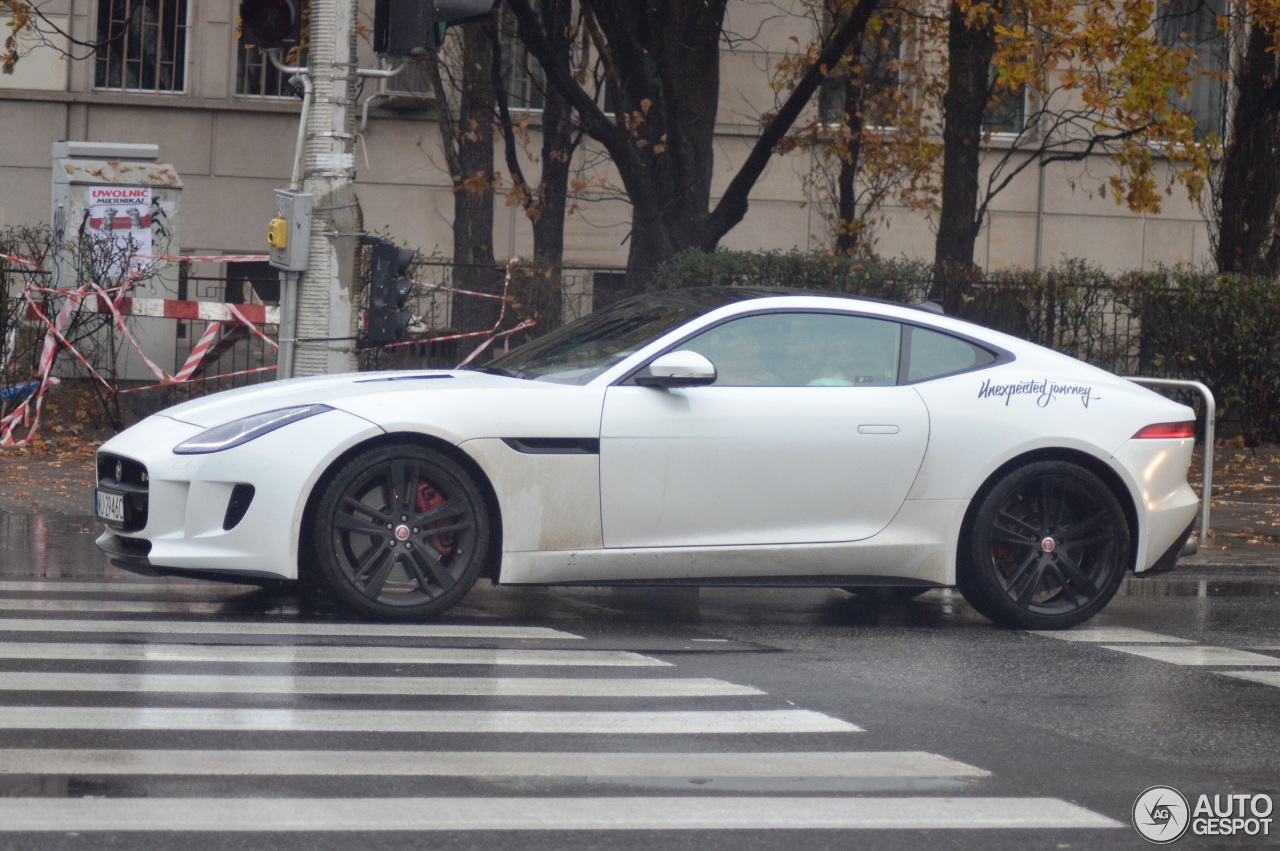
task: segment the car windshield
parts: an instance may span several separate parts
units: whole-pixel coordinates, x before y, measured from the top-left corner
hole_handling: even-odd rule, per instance
[[[586,384],[641,347],[707,311],[731,302],[761,295],[759,291],[708,288],[630,298],[600,310],[520,347],[480,368],[484,371],[522,378],[567,384]]]

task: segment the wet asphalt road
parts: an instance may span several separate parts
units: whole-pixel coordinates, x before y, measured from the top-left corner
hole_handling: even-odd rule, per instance
[[[1148,787],[1167,784],[1186,796],[1265,795],[1280,805],[1280,575],[1184,576],[1134,583],[1086,628],[1051,636],[995,628],[946,591],[904,603],[832,590],[510,589],[481,585],[434,630],[371,629],[282,591],[133,577],[107,566],[92,546],[94,524],[86,517],[0,516],[0,848],[636,848],[1149,848],[1129,822],[1135,798]],[[1270,837],[1186,836],[1172,847],[1277,847],[1279,806]],[[385,762],[406,751],[417,768]],[[289,816],[306,829],[271,830]],[[493,626],[542,630],[507,635]]]

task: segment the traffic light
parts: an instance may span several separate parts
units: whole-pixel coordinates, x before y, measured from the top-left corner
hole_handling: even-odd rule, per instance
[[[393,342],[403,336],[410,321],[410,315],[404,309],[413,285],[406,275],[416,255],[415,250],[402,248],[383,240],[373,241],[369,296],[367,341],[375,346]]]
[[[261,49],[294,47],[300,43],[303,23],[303,8],[305,0],[241,0],[239,9],[242,37],[245,44],[253,45]]]
[[[482,19],[492,11],[499,0],[375,0],[373,45],[376,54],[391,56],[415,56],[438,52],[443,40],[445,29],[449,24],[466,23]]]

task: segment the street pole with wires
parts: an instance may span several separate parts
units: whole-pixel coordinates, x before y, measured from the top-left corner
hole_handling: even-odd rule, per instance
[[[403,68],[403,62],[391,69],[359,69],[357,61],[357,8],[355,0],[310,0],[306,66],[292,67],[280,62],[280,50],[301,44],[304,0],[241,0],[240,17],[247,41],[267,49],[273,64],[303,87],[304,100],[290,190],[276,190],[276,214],[269,227],[270,261],[282,274],[280,378],[352,372],[357,368],[356,341],[360,326],[354,283],[358,276],[363,217],[355,189],[354,145],[357,83],[360,77],[391,77]],[[489,15],[498,0],[375,0],[374,49],[381,56],[408,57],[437,52],[446,26]]]

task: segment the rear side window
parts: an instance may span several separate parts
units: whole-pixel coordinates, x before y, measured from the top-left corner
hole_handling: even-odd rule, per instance
[[[967,341],[947,334],[912,325],[908,329],[906,381],[916,382],[945,376],[980,368],[995,362],[997,354]]]

